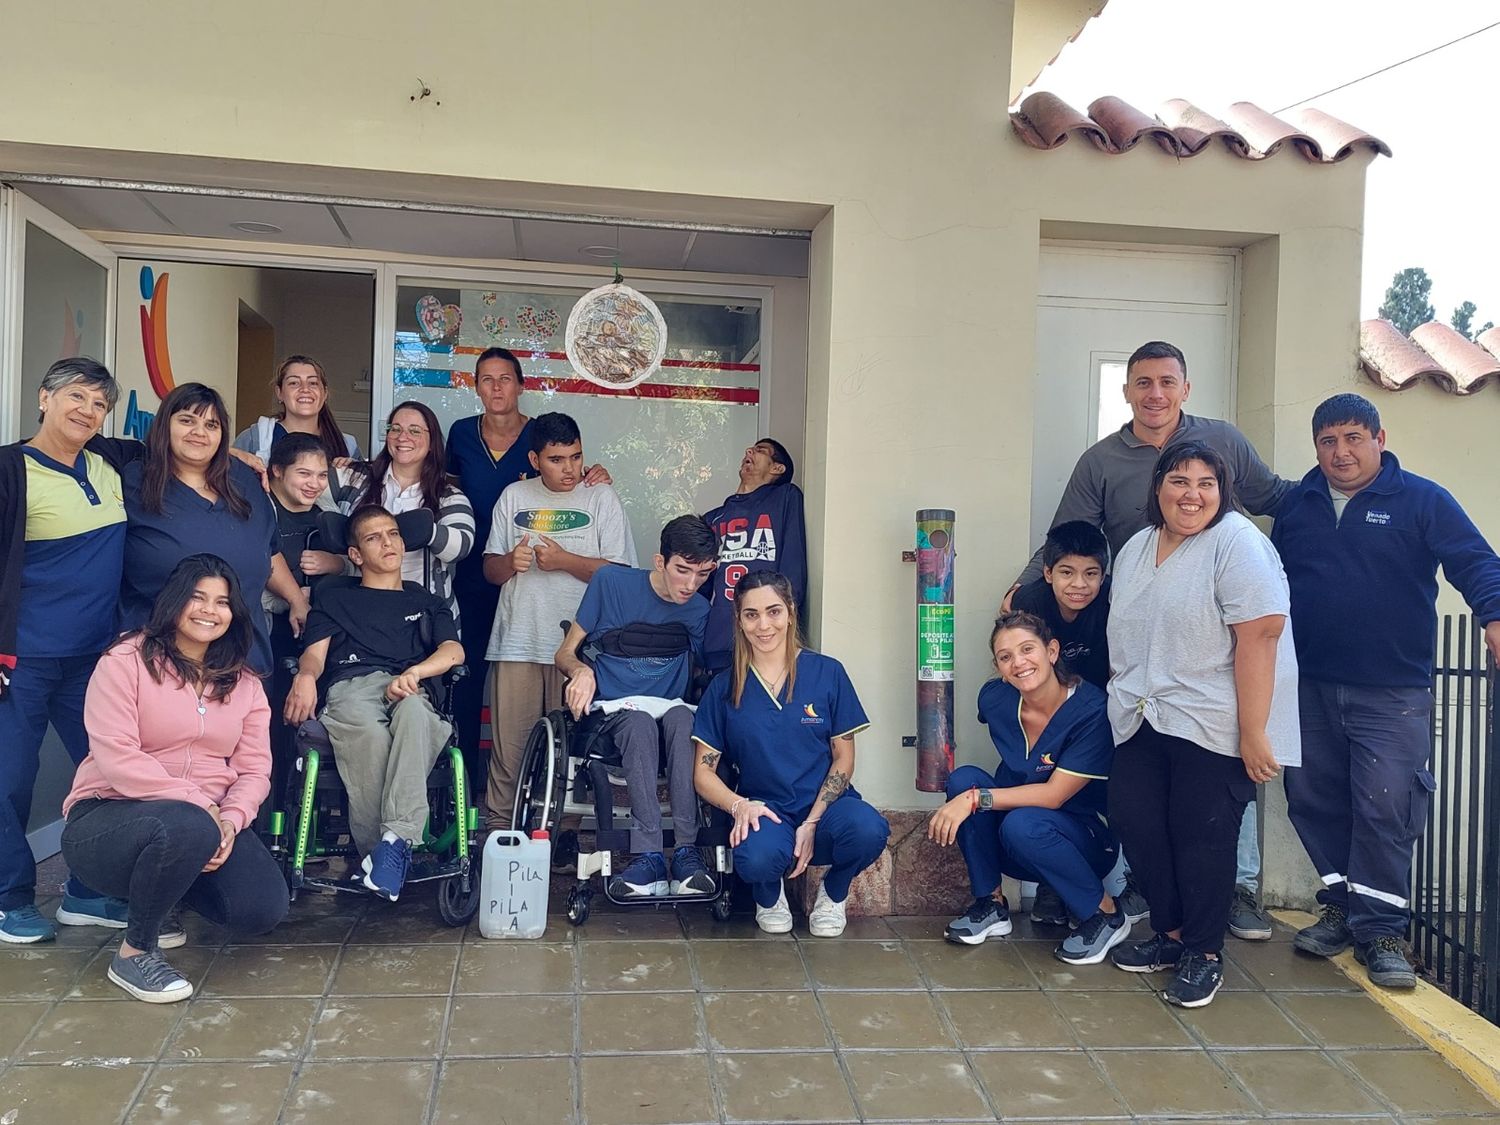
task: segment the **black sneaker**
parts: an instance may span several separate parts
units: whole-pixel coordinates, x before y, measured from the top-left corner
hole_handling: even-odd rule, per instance
[[[1270,918],[1258,904],[1256,893],[1247,886],[1236,885],[1229,915],[1228,928],[1230,933],[1241,940],[1254,941],[1270,940],[1273,931]]]
[[[1118,909],[1114,913],[1106,914],[1101,910],[1085,921],[1054,950],[1054,956],[1059,960],[1070,964],[1081,965],[1096,964],[1102,962],[1110,951],[1128,938],[1130,931],[1130,923]]]
[[[1356,960],[1367,968],[1369,979],[1377,985],[1385,988],[1408,989],[1415,988],[1417,980],[1415,972],[1407,957],[1403,943],[1399,938],[1384,935],[1369,942],[1354,942],[1354,953]]]
[[[1152,973],[1175,968],[1185,951],[1184,943],[1159,933],[1143,941],[1118,946],[1110,952],[1110,959],[1115,967],[1127,972]]]
[[[1133,924],[1150,918],[1150,905],[1131,877],[1127,875],[1124,888],[1116,898],[1118,907]]]
[[[1192,952],[1184,954],[1178,964],[1176,973],[1163,992],[1164,999],[1171,1004],[1187,1008],[1196,1008],[1210,1004],[1223,982],[1222,955],[1212,960],[1203,953]]]
[[[1045,883],[1039,883],[1030,913],[1031,921],[1036,924],[1056,926],[1067,925],[1069,920],[1068,912],[1059,895],[1051,886]]]
[[[698,848],[685,845],[675,849],[670,863],[670,892],[675,895],[705,895],[713,893],[716,888],[714,877],[707,867]]]
[[[951,921],[945,931],[945,938],[951,942],[968,945],[980,945],[990,938],[1001,937],[1012,933],[1012,925],[1007,905],[1004,900],[997,901],[987,895],[975,899],[967,913]]]
[[[1320,920],[1312,925],[1299,930],[1294,937],[1293,944],[1296,949],[1325,958],[1335,956],[1349,947],[1354,940],[1347,924],[1347,913],[1344,908],[1335,904],[1325,904],[1322,908]]]

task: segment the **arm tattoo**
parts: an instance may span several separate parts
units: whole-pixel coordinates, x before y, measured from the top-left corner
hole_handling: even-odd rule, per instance
[[[846,792],[850,780],[848,775],[835,768],[830,771],[822,785],[820,796],[826,804],[831,804],[838,799]]]
[[[701,763],[713,770],[717,765],[722,755],[720,751],[710,749],[705,751],[700,759]]]

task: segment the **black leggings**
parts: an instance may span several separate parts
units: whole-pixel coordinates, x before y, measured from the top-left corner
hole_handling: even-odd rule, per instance
[[[267,933],[285,918],[289,905],[287,886],[277,864],[253,830],[238,833],[229,856],[215,872],[203,873],[202,868],[220,846],[220,830],[210,815],[198,805],[174,800],[87,799],[71,809],[62,836],[62,852],[70,870],[96,889],[129,901],[125,941],[139,950],[156,950],[162,920],[181,901],[214,923],[227,927],[235,937]]]
[[[1130,860],[1131,870],[1151,906],[1150,925],[1157,934],[1181,929],[1183,943],[1190,952],[1216,953],[1222,949],[1234,889],[1238,835],[1243,812],[1255,791],[1240,758],[1213,753],[1187,740],[1161,734],[1145,722],[1135,735],[1117,749],[1111,770],[1108,793],[1109,821]]]

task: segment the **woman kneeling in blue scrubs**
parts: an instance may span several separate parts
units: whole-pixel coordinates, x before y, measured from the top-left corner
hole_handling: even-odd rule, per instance
[[[1057,667],[1060,647],[1041,618],[1022,612],[1009,612],[997,619],[990,643],[998,678],[987,682],[979,693],[979,719],[987,725],[1001,760],[995,777],[973,765],[952,772],[947,787],[948,802],[932,816],[927,835],[942,847],[957,842],[967,865],[975,901],[968,912],[948,925],[946,938],[966,945],[1011,933],[1008,905],[1000,889],[1002,873],[1024,881],[1046,882],[1057,890],[1072,915],[1084,921],[1054,952],[1059,959],[1072,964],[1096,964],[1129,934],[1131,924],[1102,885],[1118,858],[1118,846],[1104,819],[1107,780],[1114,753],[1104,691]]]
[[[786,577],[770,570],[746,575],[735,589],[734,667],[713,679],[698,707],[692,738],[701,745],[693,781],[701,798],[731,814],[734,870],[753,888],[758,926],[767,933],[790,932],[793,920],[781,880],[799,876],[809,864],[830,865],[808,918],[812,935],[837,938],[845,930],[847,897],[853,877],[880,858],[889,834],[888,822],[853,789],[854,736],[869,724],[846,672],[838,661],[800,646],[793,588]],[[721,756],[726,755],[739,769],[739,792],[730,789],[716,773]]]

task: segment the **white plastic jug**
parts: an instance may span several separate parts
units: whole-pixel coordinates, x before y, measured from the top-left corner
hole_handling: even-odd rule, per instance
[[[536,831],[530,838],[516,831],[494,830],[487,837],[483,850],[479,920],[480,932],[484,938],[536,938],[543,935],[546,925],[550,872],[551,843],[548,832]]]

